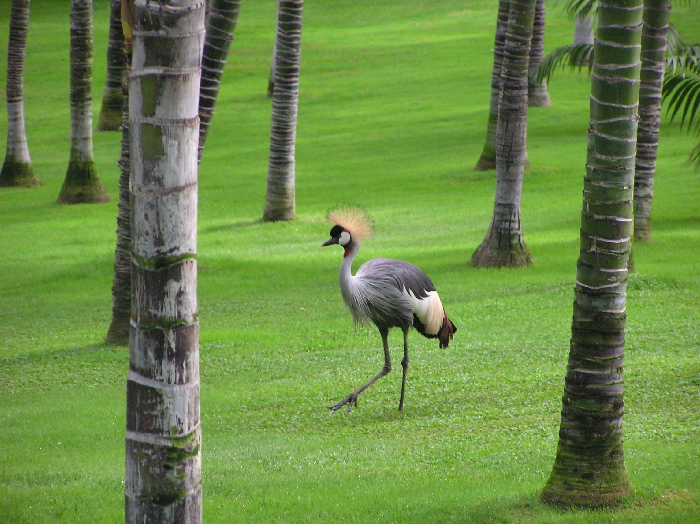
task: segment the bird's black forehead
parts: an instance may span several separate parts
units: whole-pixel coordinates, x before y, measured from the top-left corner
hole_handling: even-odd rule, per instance
[[[333,237],[339,236],[343,231],[344,229],[341,225],[336,225],[331,228],[330,232],[330,236]]]

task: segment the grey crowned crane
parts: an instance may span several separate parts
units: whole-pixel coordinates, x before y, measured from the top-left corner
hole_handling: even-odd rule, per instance
[[[344,248],[344,257],[340,267],[339,280],[342,296],[353,317],[356,324],[374,323],[378,329],[382,338],[385,362],[381,371],[368,382],[354,391],[330,409],[334,411],[346,405],[349,411],[356,404],[358,395],[392,370],[387,337],[390,328],[397,327],[403,331],[404,345],[403,371],[399,410],[403,410],[407,370],[409,362],[408,347],[408,330],[412,327],[427,338],[437,338],[441,348],[446,348],[457,329],[445,312],[435,287],[429,277],[417,267],[405,261],[386,258],[378,258],[367,261],[352,276],[352,264],[360,248],[360,242],[371,235],[371,220],[359,207],[345,205],[329,212],[327,218],[333,225],[329,239],[322,246],[337,244]]]

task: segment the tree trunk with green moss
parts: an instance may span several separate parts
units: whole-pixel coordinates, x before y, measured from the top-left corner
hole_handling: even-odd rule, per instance
[[[646,241],[651,240],[651,212],[661,116],[662,89],[665,69],[666,39],[671,9],[671,0],[644,0],[641,65],[641,79],[639,109],[639,122],[634,190],[634,230],[636,239]]]
[[[623,368],[626,316],[626,286],[633,231],[633,212],[632,208],[640,75],[640,50],[642,9],[641,0],[617,0],[599,5],[597,33],[593,62],[588,140],[588,151],[581,218],[580,255],[578,260],[571,342],[564,390],[558,448],[552,472],[541,494],[542,501],[557,505],[593,508],[617,506],[633,489],[625,469],[622,426],[624,405],[623,390]]]
[[[129,117],[131,164],[132,283],[133,291],[129,369],[127,381],[125,509],[127,524],[146,522],[196,524],[201,522],[202,502],[199,349],[199,325],[197,307],[197,262],[196,258],[198,185],[199,93],[206,3],[201,0],[160,1],[136,0],[134,7],[134,36],[132,66],[129,75]]]
[[[65,179],[57,200],[58,204],[99,203],[109,201],[109,197],[98,176],[93,156],[92,139],[92,97],[91,93],[92,73],[92,0],[72,0],[70,16],[70,63],[71,67],[70,82],[71,134],[69,162]]]
[[[11,10],[10,29],[8,49],[8,66],[6,84],[6,90],[8,117],[8,129],[6,154],[0,174],[0,187],[33,187],[42,184],[34,172],[27,142],[24,113],[23,84],[24,65],[29,18],[29,12],[30,0],[13,0]]]
[[[109,38],[107,52],[107,70],[106,81],[97,128],[101,131],[119,131],[122,122],[125,80],[126,82],[125,46],[121,20],[121,0],[112,0],[110,14]]]
[[[523,178],[526,156],[528,97],[528,67],[536,0],[511,0],[504,49],[497,129],[496,166],[496,195],[491,223],[484,239],[471,258],[471,265],[481,267],[520,267],[532,265],[533,261],[522,235],[520,211]]]
[[[270,152],[268,170],[267,188],[263,216],[263,221],[291,220],[296,217],[295,194],[295,153],[301,46],[303,0],[279,0],[276,39],[276,55],[275,78],[272,101],[272,120],[270,138]]]

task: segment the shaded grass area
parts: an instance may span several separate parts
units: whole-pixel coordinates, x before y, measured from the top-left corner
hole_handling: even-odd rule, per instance
[[[626,354],[626,463],[637,494],[618,511],[565,511],[542,506],[537,498],[554,460],[571,321],[588,108],[588,81],[583,75],[562,73],[549,84],[554,107],[530,112],[529,157],[523,200],[524,231],[536,266],[516,271],[472,269],[467,262],[486,232],[493,204],[494,174],[471,172],[485,139],[495,7],[491,2],[383,2],[378,1],[310,3],[306,5],[297,155],[297,220],[291,223],[261,224],[266,175],[270,106],[265,93],[274,26],[274,1],[244,4],[201,169],[198,261],[201,335],[204,513],[206,522],[495,522],[510,523],[695,522],[700,511],[699,463],[700,319],[700,182],[684,162],[694,140],[670,125],[662,129],[651,243],[635,245],[636,274],[630,276]],[[119,149],[119,133],[95,133],[95,159],[113,203],[89,206],[55,206],[68,161],[68,4],[49,0],[33,2],[25,89],[30,150],[42,188],[0,190],[0,437],[0,522],[118,522],[123,520],[124,424],[127,349],[103,345],[110,314]],[[360,262],[376,256],[403,258],[419,265],[432,277],[459,332],[446,351],[412,332],[406,413],[396,412],[401,373],[392,373],[362,395],[356,411],[331,413],[326,409],[377,372],[382,364],[381,343],[375,329],[354,329],[336,286],[340,251],[320,248],[330,229],[323,219],[326,209],[346,200],[363,204],[376,219],[376,236],[362,247]],[[103,87],[108,5],[95,5],[95,108]],[[571,24],[554,10],[548,20],[547,48],[569,43]],[[694,6],[679,6],[675,23],[690,40],[700,21]],[[390,336],[396,364],[401,357],[399,333]],[[8,20],[9,4],[2,3],[0,19]],[[0,26],[0,42],[7,42],[7,25]]]

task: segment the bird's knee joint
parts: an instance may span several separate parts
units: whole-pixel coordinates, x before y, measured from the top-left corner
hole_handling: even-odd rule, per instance
[[[391,372],[392,368],[390,365],[385,365],[382,370],[383,375],[387,375],[388,374]]]

